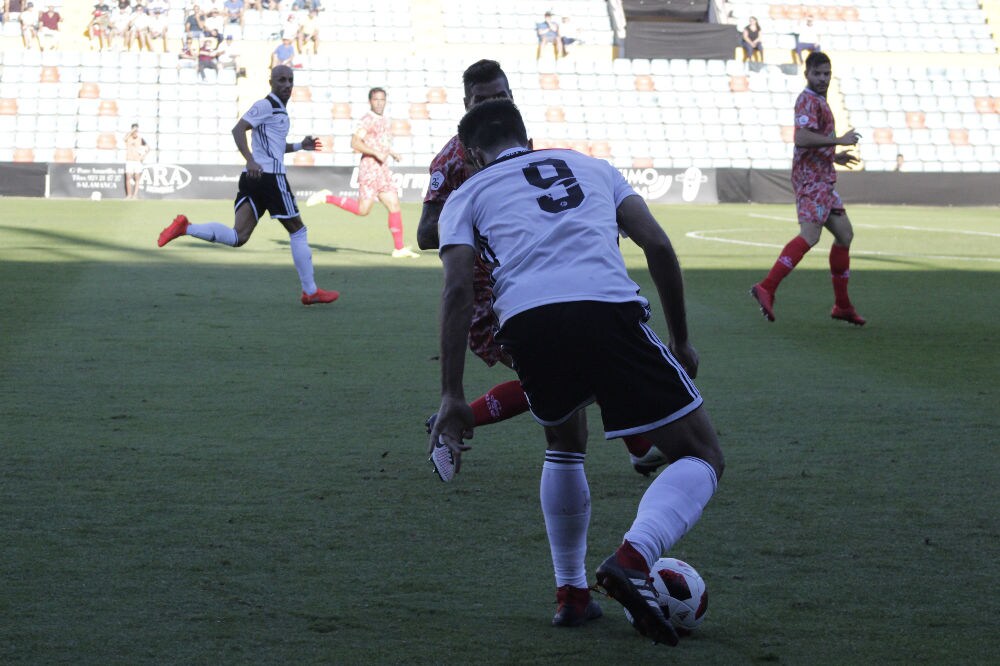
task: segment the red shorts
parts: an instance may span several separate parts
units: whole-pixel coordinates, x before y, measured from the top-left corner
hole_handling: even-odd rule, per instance
[[[474,268],[473,284],[474,296],[473,315],[468,337],[470,350],[490,367],[499,362],[504,361],[507,357],[495,340],[494,335],[497,322],[493,308],[493,295],[489,270],[477,259]]]
[[[795,189],[797,213],[799,223],[810,223],[820,225],[825,224],[831,213],[840,214],[846,214],[840,195],[835,191],[833,183],[819,182],[812,182]]]
[[[361,162],[358,179],[359,185],[359,200],[375,200],[381,192],[395,191],[390,170],[385,164],[380,164],[374,158],[364,157]]]

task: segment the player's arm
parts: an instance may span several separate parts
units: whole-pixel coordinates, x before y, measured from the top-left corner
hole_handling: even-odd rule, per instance
[[[380,162],[384,162],[387,156],[386,154],[375,150],[364,141],[363,134],[358,132],[351,137],[351,148],[356,151],[375,158]]]
[[[842,145],[849,146],[856,145],[861,137],[859,133],[852,128],[840,137],[831,137],[820,134],[809,128],[800,127],[795,129],[794,138],[794,142],[797,147],[804,148],[816,148]]]
[[[460,468],[461,452],[470,448],[461,441],[472,436],[473,415],[465,399],[463,382],[467,339],[473,311],[473,268],[475,251],[472,246],[461,244],[451,244],[442,249],[440,256],[444,269],[444,285],[441,304],[440,323],[441,403],[430,437],[428,452],[440,441],[451,449],[456,462],[456,471]]]
[[[688,339],[682,274],[676,254],[666,233],[652,215],[643,199],[637,195],[630,195],[623,200],[617,209],[618,226],[643,250],[650,274],[658,293],[670,336],[669,347],[691,377],[697,376],[698,356]]]
[[[252,152],[247,140],[247,132],[252,129],[252,125],[242,117],[233,128],[232,132],[237,148],[246,161],[246,167],[248,176],[252,178],[258,178],[262,172],[262,168],[253,158]]]
[[[438,227],[438,223],[443,207],[443,203],[438,201],[423,202],[421,215],[416,233],[418,247],[423,250],[429,250],[438,248],[439,244]]]

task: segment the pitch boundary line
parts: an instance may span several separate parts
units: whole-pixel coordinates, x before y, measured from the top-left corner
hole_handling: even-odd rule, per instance
[[[932,228],[926,228],[903,225],[882,225],[862,224],[852,223],[853,226],[861,228],[880,229],[897,229],[909,231],[918,231],[942,233],[948,233],[994,237],[1000,238],[1000,233],[952,229]],[[752,218],[778,220],[776,221],[797,222],[797,218],[774,216],[761,214],[749,213],[748,216]]]
[[[776,248],[780,249],[785,246],[780,244],[746,241],[706,235],[732,232],[765,231],[752,229],[739,228],[731,229],[702,230],[687,232],[685,236],[693,239],[739,245],[767,248]],[[923,259],[957,261],[979,261],[995,263],[1000,263],[1000,258],[992,257],[977,257],[942,255],[909,254],[877,251],[856,250],[852,249],[851,256],[875,256],[894,257],[910,259]]]

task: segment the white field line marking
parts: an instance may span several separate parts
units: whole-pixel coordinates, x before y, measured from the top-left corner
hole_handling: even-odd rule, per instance
[[[778,244],[738,240],[709,235],[734,232],[743,233],[754,231],[766,231],[753,229],[739,228],[737,229],[728,229],[706,230],[687,232],[686,237],[702,240],[738,245],[767,248],[776,248],[781,249],[784,245]],[[875,251],[856,250],[852,249],[851,255],[896,257],[910,259],[925,259],[955,261],[979,261],[995,263],[1000,263],[1000,258],[994,257],[978,257],[943,255],[910,254]]]
[[[861,228],[882,229],[897,229],[910,231],[963,234],[966,235],[975,235],[991,237],[1000,237],[1000,233],[938,228],[927,228],[902,225],[883,225],[861,224],[853,224],[853,226]],[[750,213],[748,217],[755,218],[791,222],[797,222],[797,218],[784,217]]]

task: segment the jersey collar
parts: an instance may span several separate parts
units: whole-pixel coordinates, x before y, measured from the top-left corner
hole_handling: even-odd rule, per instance
[[[283,110],[286,108],[283,102],[282,102],[273,92],[268,94],[268,97],[272,99],[278,103],[280,108]]]

